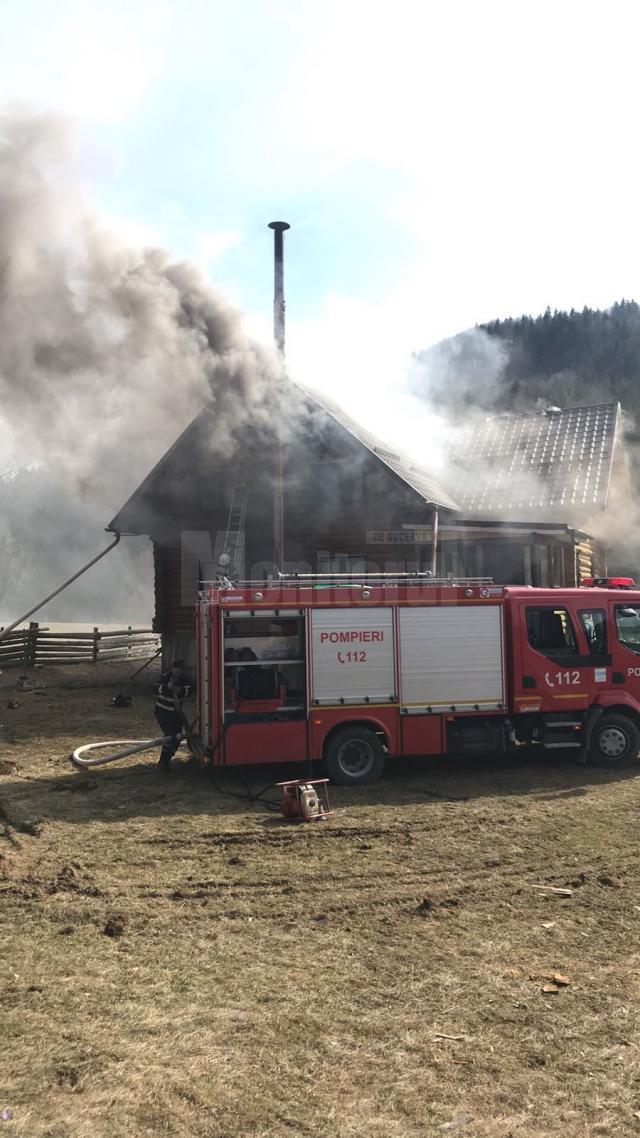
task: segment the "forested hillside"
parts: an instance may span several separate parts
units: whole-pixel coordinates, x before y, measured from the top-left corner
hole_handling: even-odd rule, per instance
[[[416,384],[423,394],[432,398],[440,405],[457,409],[469,404],[500,411],[532,410],[550,404],[562,406],[616,400],[640,422],[640,306],[634,301],[624,300],[603,311],[585,308],[581,311],[546,311],[542,316],[497,320],[444,341],[417,357]]]

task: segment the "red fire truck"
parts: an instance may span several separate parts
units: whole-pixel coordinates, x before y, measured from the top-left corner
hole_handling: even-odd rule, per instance
[[[197,611],[198,707],[204,750],[213,764],[231,765],[291,761],[322,761],[334,782],[359,785],[377,778],[391,757],[455,754],[494,754],[534,743],[545,749],[574,749],[583,757],[614,768],[634,762],[640,749],[640,593],[630,579],[613,578],[589,582],[589,588],[549,589],[498,586],[483,578],[439,581],[419,576],[285,577],[266,583],[221,581],[203,589]]]

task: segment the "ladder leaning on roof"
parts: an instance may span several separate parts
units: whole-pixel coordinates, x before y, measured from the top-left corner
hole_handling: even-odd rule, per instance
[[[237,575],[244,537],[244,531],[248,497],[248,487],[244,484],[234,485],[230,504],[224,541],[223,551],[219,559],[219,564],[224,567],[226,572]]]

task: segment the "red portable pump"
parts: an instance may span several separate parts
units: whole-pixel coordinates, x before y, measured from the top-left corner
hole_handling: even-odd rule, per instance
[[[330,806],[328,787],[328,778],[308,780],[293,780],[276,783],[281,790],[281,812],[286,819],[300,821],[315,821],[322,820],[333,813]],[[317,788],[323,787],[321,791]]]
[[[578,757],[614,767],[636,760],[640,746],[640,594],[630,577],[591,578],[583,588],[549,589],[497,585],[488,579],[436,580],[422,575],[325,577],[311,575],[268,582],[217,582],[203,589],[197,612],[198,707],[204,751],[213,765],[301,762],[322,764],[334,782],[359,785],[376,778],[394,757],[457,754],[496,754],[527,745],[575,752]]]

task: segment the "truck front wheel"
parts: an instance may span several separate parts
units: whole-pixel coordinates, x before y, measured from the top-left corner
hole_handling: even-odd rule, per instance
[[[362,785],[376,780],[382,773],[386,760],[385,749],[378,736],[368,728],[355,726],[345,728],[337,733],[330,741],[326,750],[325,762],[328,774],[332,781],[340,785]]]
[[[636,761],[640,747],[640,730],[632,719],[621,713],[612,712],[603,714],[593,730],[589,748],[589,758],[596,765],[615,768],[628,766]]]

